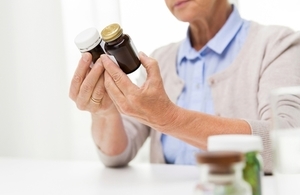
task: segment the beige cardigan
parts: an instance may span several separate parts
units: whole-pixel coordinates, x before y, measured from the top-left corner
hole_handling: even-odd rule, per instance
[[[248,36],[240,52],[232,64],[225,70],[210,77],[209,81],[212,92],[213,101],[216,115],[229,118],[239,118],[248,122],[251,127],[253,134],[261,136],[263,141],[264,149],[263,153],[264,167],[265,172],[271,172],[272,168],[269,132],[271,129],[271,116],[269,95],[271,90],[279,87],[300,85],[300,32],[295,32],[285,27],[275,26],[263,26],[252,21]],[[107,166],[123,166],[129,163],[133,159],[144,142],[149,135],[151,139],[151,146],[150,157],[151,163],[165,163],[160,140],[161,133],[144,125],[129,117],[124,116],[124,124],[129,140],[128,146],[124,152],[117,156],[108,156],[99,151],[100,160]],[[178,76],[176,72],[176,57],[180,42],[178,43],[173,43],[155,50],[152,55],[158,61],[164,83],[165,89],[171,101],[176,102],[178,97],[182,90],[184,83]],[[288,112],[291,117],[286,120],[287,124],[293,124],[298,121],[295,118],[300,116],[300,111],[292,107],[282,108],[283,112]],[[145,71],[143,69],[138,83],[142,84],[146,77]]]

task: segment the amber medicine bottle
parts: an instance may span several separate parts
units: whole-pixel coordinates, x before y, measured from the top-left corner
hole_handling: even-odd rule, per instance
[[[105,54],[105,53],[102,47],[103,42],[100,36],[99,31],[95,28],[88,28],[80,33],[76,36],[74,41],[81,53],[87,52],[91,53],[92,57],[92,62],[95,63],[100,56],[101,54]]]
[[[123,34],[123,30],[118,23],[114,23],[110,25],[109,25],[102,30],[101,33],[102,38],[105,43],[104,46],[104,50],[105,50],[107,54],[114,56],[118,64],[123,71],[124,73],[128,74],[133,72],[138,69],[141,63],[138,57],[138,54],[130,36],[126,34]]]

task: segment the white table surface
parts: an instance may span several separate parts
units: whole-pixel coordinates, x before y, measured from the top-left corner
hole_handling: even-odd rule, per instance
[[[0,158],[0,195],[22,195],[26,194],[35,195],[86,195],[133,195],[137,194],[150,195],[192,195],[194,187],[199,177],[199,171],[197,167],[193,166],[164,165],[154,164],[134,164],[124,168],[112,169],[114,168],[106,168],[99,162],[58,161],[33,160],[23,159]],[[274,195],[274,182],[273,177],[268,176],[263,178],[263,195]]]

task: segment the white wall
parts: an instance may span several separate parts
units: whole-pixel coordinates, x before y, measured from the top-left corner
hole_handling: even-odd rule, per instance
[[[253,20],[258,22],[262,24],[271,25],[282,25],[287,26],[295,30],[300,30],[300,21],[299,23],[300,15],[300,0],[239,0],[239,7],[241,14],[244,18]]]
[[[67,97],[68,96],[67,71],[64,49],[61,10],[60,2],[49,0],[38,1],[30,0],[0,0],[0,22],[1,26],[0,37],[0,62],[1,66],[0,77],[0,87],[1,91],[0,100],[0,155],[39,158],[62,158],[67,159],[71,158],[72,153],[67,151],[72,151],[72,126],[70,118],[70,103]]]

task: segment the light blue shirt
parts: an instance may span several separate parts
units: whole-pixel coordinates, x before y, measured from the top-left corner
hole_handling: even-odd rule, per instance
[[[183,80],[185,84],[182,92],[177,101],[177,105],[184,108],[214,115],[214,107],[210,88],[208,84],[208,78],[212,75],[226,69],[233,61],[239,52],[247,36],[250,22],[241,18],[237,8],[233,6],[233,10],[227,21],[219,31],[200,51],[196,51],[191,45],[188,32],[186,37],[179,49],[177,60],[177,69],[179,77]],[[161,139],[165,159],[168,164],[196,164],[195,153],[202,151],[176,138],[162,134]]]

